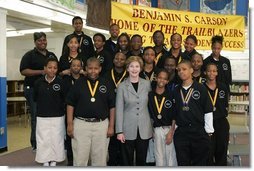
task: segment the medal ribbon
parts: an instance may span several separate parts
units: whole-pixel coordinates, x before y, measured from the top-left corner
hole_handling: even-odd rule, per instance
[[[154,60],[155,61],[155,65],[157,65],[158,62],[162,55],[162,52],[160,52],[156,57]]]
[[[212,102],[213,106],[214,107],[216,103],[218,94],[218,88],[216,88],[214,97],[213,98],[208,90],[208,93],[210,98]]]
[[[122,76],[118,82],[117,83],[114,75],[113,68],[111,71],[111,75],[114,83],[117,88],[118,86],[121,82],[123,78],[124,78],[126,74],[126,69],[124,72]]]
[[[161,102],[159,105],[158,102],[157,96],[154,96],[154,98],[157,110],[160,116],[162,109],[165,99],[165,97],[163,97]]]
[[[202,83],[202,77],[199,78],[199,83]]]
[[[182,57],[180,56],[178,61],[178,65],[182,60]]]
[[[87,82],[91,96],[94,97],[95,94],[98,86],[99,81],[96,81],[95,85],[93,89],[92,88],[91,84],[89,80],[87,80]]]
[[[153,81],[154,79],[154,70],[150,78],[145,74],[145,70],[144,73],[146,80]]]
[[[181,96],[183,103],[183,104],[187,106],[187,105],[189,101],[191,96],[194,89],[192,88],[190,88],[187,93],[186,97],[184,99],[184,96],[181,88],[181,91],[180,89]]]
[[[79,47],[81,50],[81,45],[83,41],[83,36],[82,36],[79,43],[80,47]]]

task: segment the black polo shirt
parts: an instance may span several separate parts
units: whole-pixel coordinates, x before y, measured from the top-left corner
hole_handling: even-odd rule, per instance
[[[140,72],[139,76],[142,78],[151,82],[151,86],[153,90],[156,86],[156,80],[157,74],[159,69],[154,65],[153,69],[149,72],[144,71],[144,70]]]
[[[65,92],[66,96],[67,95],[70,89],[75,83],[78,79],[76,79],[71,75],[65,75],[62,77],[65,87],[66,94]],[[84,76],[82,75],[81,74],[79,78]]]
[[[64,115],[64,108],[65,90],[64,85],[62,80],[58,77],[57,77],[50,83],[49,83],[45,80],[45,76],[40,77],[35,83],[34,88],[34,99],[37,103],[37,111],[36,116],[43,117],[59,117]]]
[[[110,38],[106,40],[104,47],[104,49],[108,51],[113,58],[117,52],[117,44],[113,42],[111,38]]]
[[[204,84],[206,81],[206,79],[204,75],[202,74],[197,77],[194,77],[193,75],[193,80],[194,80],[199,83]]]
[[[180,85],[175,88],[174,95],[175,102],[176,108],[176,115],[175,120],[176,118],[176,123],[179,127],[194,126],[199,127],[203,127],[204,125],[204,117],[205,113],[213,112],[213,108],[212,103],[209,97],[208,92],[204,85],[201,84],[194,81],[192,85],[186,90]],[[189,110],[190,111],[183,111],[183,103],[180,92],[181,89],[185,98],[187,93],[190,89],[191,88],[193,88],[193,91],[190,97],[190,100],[188,104]]]
[[[164,49],[160,50],[162,51],[155,54],[156,59],[157,57],[161,52],[161,56],[157,62],[156,66],[159,68],[164,68],[164,66],[165,60],[168,54],[168,52],[166,48],[163,48]],[[155,46],[154,47],[155,49]]]
[[[143,54],[141,49],[140,52],[138,55],[133,54],[132,51],[128,51],[126,54],[126,59],[127,59],[131,56],[138,56],[142,58],[143,60]]]
[[[187,56],[185,56],[187,55],[183,53],[181,49],[180,52],[176,58],[176,60],[177,64],[181,62],[183,60],[189,60]],[[172,48],[171,48],[168,53],[168,56],[173,56],[172,53]]]
[[[118,83],[118,81],[122,78],[121,82],[122,82],[128,77],[128,73],[127,70],[125,76],[122,75],[125,73],[125,70],[122,70],[124,71],[120,73],[116,72],[117,71],[113,68],[105,74],[102,76],[111,83],[115,90],[116,88],[116,86],[113,80],[111,72],[112,72],[113,69],[113,73],[115,78],[116,83]]]
[[[191,60],[193,55],[197,53],[198,52],[194,49],[190,52],[189,52],[185,50],[183,53],[184,56],[186,60]]]
[[[230,86],[232,83],[232,74],[230,60],[222,56],[220,56],[218,61],[216,61],[211,55],[205,59],[202,68],[203,68],[202,70],[204,71],[208,63],[215,63],[217,65],[218,71],[217,82],[220,82],[225,84],[227,88],[228,92],[230,92]]]
[[[70,67],[72,59],[70,59],[69,55],[63,55],[60,57],[59,64],[59,72],[62,72],[63,70],[70,69]],[[83,62],[83,66],[87,65],[86,64],[87,58],[86,56],[83,55],[85,54],[79,53],[76,58],[81,60]]]
[[[22,58],[20,64],[20,72],[24,70],[25,69],[39,70],[43,70],[44,68],[45,63],[47,58],[53,58],[57,59],[56,55],[52,52],[46,51],[46,56],[41,53],[35,48],[34,49],[27,52]],[[35,76],[26,76],[24,80],[24,86],[28,86],[33,87],[36,80],[41,77],[41,75],[37,75]]]
[[[153,127],[167,126],[172,125],[172,121],[174,117],[175,113],[175,110],[173,102],[173,98],[172,94],[168,91],[166,90],[162,95],[158,94],[154,91],[149,92],[148,97],[149,97],[148,104],[149,111],[150,115],[154,122],[153,123]],[[154,96],[156,96],[158,100],[158,105],[160,105],[163,97],[165,97],[165,100],[162,109],[161,114],[162,118],[160,119],[157,118],[158,114],[159,114],[158,112],[154,98]]]
[[[111,56],[109,52],[107,50],[103,49],[103,50],[99,52],[95,52],[94,56],[100,60],[101,65],[102,69],[100,75],[101,76],[103,76],[106,72],[110,71],[113,67],[113,56]]]
[[[216,109],[217,110],[213,111],[213,119],[215,120],[220,118],[224,118],[228,116],[228,110],[227,112],[228,102],[228,94],[227,89],[225,85],[226,84],[221,83],[217,83],[218,92],[217,99],[215,105]],[[215,94],[216,89],[214,90],[210,89],[207,85],[208,84],[204,84],[207,89],[210,93],[213,99]]]
[[[76,117],[91,118],[104,119],[108,117],[109,117],[110,109],[115,107],[115,94],[114,89],[110,83],[105,79],[103,78],[99,78],[96,80],[91,80],[89,79],[92,85],[92,88],[94,88],[95,83],[98,79],[99,83],[95,94],[95,102],[91,102],[91,96],[87,82],[88,78],[86,77],[81,77],[81,78],[77,80],[70,90],[67,96],[66,101],[67,104],[74,107],[74,116]]]
[[[83,33],[79,35],[75,32],[71,33],[73,34],[68,35],[65,37],[62,49],[62,55],[64,54],[64,50],[67,45],[68,41],[68,36],[73,35],[77,36],[78,37],[78,41],[81,47],[80,46],[81,51],[81,55],[82,54],[88,58],[92,57],[94,54],[94,48],[93,43],[91,37],[90,37],[82,32]]]

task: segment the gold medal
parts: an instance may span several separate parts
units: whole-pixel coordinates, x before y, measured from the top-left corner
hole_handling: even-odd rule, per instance
[[[208,92],[209,96],[212,102],[213,107],[213,111],[216,111],[216,109],[215,105],[217,100],[218,92],[218,88],[216,88],[214,97],[212,97],[208,89]]]
[[[161,112],[162,112],[162,108],[165,100],[165,97],[163,97],[160,104],[159,105],[157,97],[155,94],[154,99],[156,106],[158,114],[157,117],[159,119],[163,118],[162,117]]]
[[[91,98],[91,102],[95,102],[96,99],[93,97]]]
[[[188,105],[190,99],[193,91],[195,89],[191,88],[190,88],[187,93],[186,97],[184,97],[182,90],[182,88],[180,91],[181,97],[183,104],[182,110],[185,111],[189,111],[190,109]]]
[[[157,116],[158,119],[162,119],[162,115],[160,114],[158,115]]]
[[[96,81],[95,85],[93,89],[92,88],[91,84],[89,80],[87,80],[87,82],[91,96],[91,100],[90,98],[91,102],[95,102],[96,98],[95,100],[95,96],[94,98],[98,85],[99,81]]]

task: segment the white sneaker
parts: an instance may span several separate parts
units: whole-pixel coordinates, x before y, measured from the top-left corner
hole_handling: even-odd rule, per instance
[[[43,166],[49,166],[49,162],[45,162],[44,164],[43,162]]]
[[[50,164],[50,166],[56,166],[56,162],[55,161],[51,161]]]

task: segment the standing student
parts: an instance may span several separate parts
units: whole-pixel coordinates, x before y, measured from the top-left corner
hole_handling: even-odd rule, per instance
[[[186,59],[185,53],[184,55],[181,49],[182,43],[182,37],[179,33],[175,33],[171,35],[170,40],[171,47],[169,51],[169,55],[167,56],[173,56],[176,60],[178,65],[182,60]]]
[[[156,80],[157,82],[155,90],[149,92],[149,102],[148,104],[150,115],[153,121],[154,133],[154,150],[155,156],[156,166],[177,166],[177,163],[175,149],[173,141],[173,137],[175,129],[175,122],[174,118],[175,112],[172,92],[167,90],[166,87],[169,81],[169,74],[164,68],[158,71]]]
[[[64,113],[64,100],[65,94],[64,85],[61,79],[56,76],[58,67],[58,63],[57,59],[53,58],[49,58],[45,64],[44,70],[46,75],[42,77],[35,82],[34,89],[34,99],[37,103],[37,112],[36,116],[37,122],[36,130],[37,150],[35,160],[36,161],[43,164],[43,166],[56,166],[56,162],[61,162],[65,160],[64,141],[65,129],[64,122],[65,118]]]
[[[64,94],[68,94],[68,93],[70,89],[81,76],[83,76],[83,74],[81,75],[80,73],[83,68],[83,63],[80,59],[76,58],[75,58],[71,61],[70,66],[70,75],[67,75],[63,76],[63,81],[65,85],[66,89],[65,87],[66,93]],[[67,165],[69,166],[73,166],[73,155],[71,142],[71,138],[67,133],[67,114],[65,110],[66,118],[65,116],[66,122],[65,121],[66,127],[66,137],[65,142],[67,153],[67,157],[68,161]]]
[[[112,24],[111,24],[109,29],[110,37],[110,38],[106,40],[104,47],[104,49],[108,51],[111,55],[111,56],[115,56],[115,55],[117,52],[117,41],[120,31],[120,29],[118,25],[114,23]]]
[[[59,64],[59,74],[60,76],[71,75],[70,67],[71,63],[74,59],[80,59],[85,65],[87,58],[81,53],[79,53],[79,46],[78,39],[76,35],[71,35],[67,37],[67,46],[65,47],[63,55],[60,57]],[[86,74],[85,73],[82,68],[80,71],[82,74]]]
[[[167,71],[169,75],[169,81],[166,87],[167,87],[168,91],[174,91],[175,87],[181,82],[176,72],[177,72],[176,69],[177,65],[176,60],[175,58],[171,56],[168,56],[165,58],[164,67]]]
[[[203,60],[203,56],[201,54],[197,53],[195,53],[191,58],[191,63],[194,71],[192,75],[193,76],[193,80],[197,81],[199,83],[203,83],[201,84],[205,83],[206,79],[204,73],[202,71]]]
[[[191,60],[191,57],[198,52],[195,49],[195,48],[197,45],[198,41],[195,35],[188,35],[186,38],[186,39],[184,43],[185,50],[183,54],[184,54],[187,60]]]
[[[143,45],[142,39],[141,35],[137,34],[135,34],[131,37],[130,44],[130,49],[129,53],[126,54],[127,58],[131,56],[137,56],[142,57],[143,55],[142,45]]]
[[[123,54],[128,55],[128,54],[130,50],[130,38],[128,34],[126,33],[121,33],[118,38],[117,41],[117,52],[122,52]]]
[[[227,119],[228,113],[227,109],[228,107],[228,94],[226,86],[222,83],[217,82],[216,80],[217,74],[218,76],[217,68],[216,64],[210,63],[206,66],[205,74],[207,79],[205,85],[208,90],[209,96],[212,102],[213,106],[213,122],[214,132],[212,136],[211,137],[211,147],[209,159],[209,165],[223,166],[227,166],[227,156],[229,137],[229,123]]]
[[[72,27],[74,28],[74,32],[72,34],[68,35],[65,37],[62,49],[62,56],[64,53],[64,49],[66,48],[68,40],[70,35],[76,35],[78,37],[79,47],[79,53],[80,53],[87,58],[92,57],[94,54],[94,49],[91,37],[90,37],[87,35],[82,31],[83,27],[83,21],[81,17],[79,16],[74,16],[72,20]]]
[[[117,90],[116,107],[116,126],[117,140],[121,141],[122,157],[124,166],[134,166],[134,151],[136,152],[135,159],[136,159],[135,164],[138,166],[145,166],[146,162],[146,158],[149,140],[152,136],[152,128],[148,108],[148,93],[151,89],[150,82],[139,77],[139,73],[141,72],[143,64],[143,60],[137,56],[132,56],[127,59],[126,63],[126,67],[129,74],[129,77],[120,84]]]
[[[224,83],[227,87],[228,93],[230,93],[230,86],[232,83],[232,74],[230,60],[225,57],[221,56],[221,54],[220,54],[223,47],[223,37],[221,36],[215,35],[217,36],[213,36],[211,42],[212,40],[212,44],[211,46],[212,50],[212,54],[205,59],[204,61],[203,68],[203,72],[205,69],[207,64],[210,63],[214,63],[217,65],[218,71],[217,81],[220,82]]]
[[[163,68],[165,55],[167,55],[168,52],[166,46],[164,42],[165,38],[163,32],[160,30],[158,30],[154,32],[152,37],[153,39],[154,45],[155,43],[154,49],[156,53],[155,54],[156,58],[155,56],[155,63],[158,68]]]
[[[100,74],[101,76],[105,74],[106,72],[110,71],[113,67],[113,56],[111,56],[109,52],[104,49],[104,46],[106,39],[104,35],[100,33],[97,33],[93,36],[94,46],[96,50],[94,56],[99,59],[102,68]]]
[[[36,149],[36,137],[35,133],[36,129],[36,103],[33,98],[34,94],[34,82],[43,75],[45,74],[44,70],[44,66],[46,59],[50,58],[54,58],[57,59],[56,55],[54,53],[47,50],[47,41],[46,34],[43,32],[36,32],[33,34],[34,42],[35,46],[33,50],[28,51],[22,58],[20,64],[20,72],[24,77],[25,75],[24,84],[24,94],[30,108],[31,130],[30,141],[33,151],[37,150]]]
[[[107,153],[108,149],[108,142],[107,137],[111,137],[114,133],[115,104],[115,95],[114,90],[107,80],[99,76],[101,69],[100,62],[98,58],[92,57],[87,60],[87,64],[86,69],[87,73],[87,77],[82,77],[77,80],[69,92],[66,99],[67,107],[67,133],[72,139],[73,161],[73,166],[87,166],[90,158],[91,166],[106,166]]]
[[[115,90],[116,93],[117,89],[117,88],[121,82],[123,82],[128,76],[128,74],[125,67],[126,56],[121,52],[117,52],[114,58],[113,62],[114,66],[111,70],[106,73],[105,77],[113,86]],[[122,165],[122,161],[121,150],[120,145],[121,147],[121,142],[117,140],[117,136],[115,133],[114,136],[110,137],[110,140],[108,150],[109,156],[108,165],[111,166],[118,166]]]
[[[214,131],[213,126],[213,115],[212,113],[213,109],[212,104],[206,89],[203,85],[192,80],[193,69],[189,60],[184,60],[179,63],[177,68],[179,76],[183,83],[177,87],[174,92],[174,96],[176,108],[176,114],[175,118],[177,127],[175,131],[174,138],[174,143],[176,151],[177,160],[178,166],[203,166],[207,165],[208,156],[210,141],[209,135],[210,137]]]
[[[153,47],[149,46],[145,48],[144,51],[143,57],[144,65],[142,72],[140,72],[140,77],[147,80],[151,82],[152,88],[155,88],[156,84],[155,80],[156,78],[156,74],[158,69],[155,65],[154,58],[155,60],[155,49],[154,51]]]

